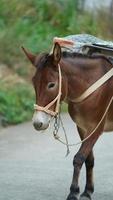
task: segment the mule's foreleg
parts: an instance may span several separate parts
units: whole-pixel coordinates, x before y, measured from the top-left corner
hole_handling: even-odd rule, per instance
[[[86,197],[90,199],[91,199],[91,195],[94,191],[93,175],[94,160],[93,151],[91,151],[87,158],[85,162],[86,170],[86,184],[85,189],[82,195],[81,194],[81,199],[84,197]]]
[[[80,196],[83,197],[89,197],[89,199],[91,195],[94,191],[93,175],[94,160],[93,149],[89,154],[87,158],[86,159],[85,163],[86,169],[86,184],[85,189],[82,195]],[[77,127],[81,140],[83,140],[85,138],[84,131],[78,127]]]
[[[83,162],[84,164],[85,158],[86,157],[82,156],[82,153],[81,155],[80,150],[75,156],[73,160],[73,162],[74,170],[72,183],[70,189],[70,193],[67,198],[67,200],[78,200],[78,196],[80,191],[79,190],[78,181],[80,170],[82,166]]]
[[[77,200],[78,198],[79,189],[78,185],[78,181],[81,168],[83,164],[86,160],[88,156],[92,150],[93,147],[98,138],[101,134],[103,130],[103,124],[105,123],[102,123],[100,127],[98,129],[89,139],[82,143],[82,144],[79,150],[75,156],[73,161],[74,169],[73,178],[72,183],[70,189],[70,193],[68,197],[67,196],[67,200]],[[84,197],[80,197],[83,199],[91,199],[91,196],[82,196]]]

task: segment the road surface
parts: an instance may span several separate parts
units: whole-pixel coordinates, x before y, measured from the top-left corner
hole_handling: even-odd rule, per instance
[[[54,140],[51,129],[44,133],[40,133],[34,130],[31,123],[26,123],[19,125],[0,130],[0,200],[66,200],[71,182],[73,169],[72,162],[74,154],[78,151],[79,146],[71,148],[71,152],[69,156],[65,157],[66,152],[66,148],[61,144]],[[103,134],[95,146],[95,155],[96,159],[95,164],[95,192],[93,196],[93,200],[113,200],[113,133],[107,133]],[[64,114],[63,117],[64,124],[67,131],[70,143],[73,143],[73,141],[78,142],[79,138],[74,124],[68,116]],[[80,178],[81,192],[83,191],[85,179],[84,166]],[[62,129],[58,132],[62,135]]]

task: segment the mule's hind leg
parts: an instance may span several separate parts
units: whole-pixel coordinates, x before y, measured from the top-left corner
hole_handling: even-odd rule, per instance
[[[86,168],[86,184],[85,189],[83,193],[80,197],[80,200],[85,200],[89,199],[87,200],[91,199],[91,196],[94,191],[93,175],[94,160],[93,151],[91,151],[87,158],[85,162]]]

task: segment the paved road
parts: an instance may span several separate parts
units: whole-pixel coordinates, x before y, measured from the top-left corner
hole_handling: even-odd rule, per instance
[[[60,144],[53,139],[51,130],[45,133],[36,132],[33,128],[31,123],[26,123],[16,126],[15,126],[0,130],[0,200],[65,200],[68,193],[72,175],[72,160],[74,155],[79,147],[75,147],[71,149],[70,155],[65,159],[66,148]],[[95,193],[93,196],[93,200],[113,200],[113,134],[109,133],[102,135],[95,147],[96,162],[95,173]],[[68,137],[70,142],[76,141],[74,142],[80,141],[76,131],[75,126],[67,115],[63,115],[65,126],[68,132]],[[83,190],[84,182],[85,181],[84,168],[83,168],[80,179],[81,191]],[[62,131],[59,132],[62,133]]]

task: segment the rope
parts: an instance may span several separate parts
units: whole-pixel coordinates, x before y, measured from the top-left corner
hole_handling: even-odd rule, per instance
[[[72,99],[72,102],[78,103],[82,101],[88,97],[88,96],[94,92],[108,80],[113,76],[113,68],[112,68],[98,80],[92,85],[84,92],[83,93],[82,95],[77,98],[76,97],[73,101]]]
[[[68,141],[68,140],[65,128],[64,127],[62,119],[60,115],[60,113],[57,119],[59,119],[59,123],[58,124],[56,119],[55,118],[56,122],[57,123],[54,123],[55,130],[53,132],[54,138],[60,142],[61,143],[65,145],[66,145],[67,149],[66,158],[70,152]],[[64,142],[61,140],[59,134],[58,136],[58,131],[60,126],[60,122],[64,133],[65,139],[66,142]]]
[[[34,105],[34,109],[39,111],[43,111],[51,115],[52,116],[54,116],[56,120],[56,124],[58,125],[57,122],[59,111],[60,104],[61,92],[62,82],[61,69],[59,64],[58,63],[59,77],[59,89],[58,94],[54,100],[49,103],[49,104],[44,107],[42,107],[36,104]],[[60,127],[56,127],[58,128],[54,130],[54,135],[55,139],[56,139],[63,144],[67,146],[67,155],[68,155],[70,151],[69,150],[69,146],[73,146],[81,144],[90,138],[98,128],[102,122],[107,113],[110,106],[113,100],[113,96],[112,96],[108,105],[101,119],[95,128],[91,132],[88,136],[81,141],[75,144],[69,144],[68,141],[65,129],[62,122],[61,117],[59,118],[61,122],[62,128],[64,132],[66,142],[62,141],[58,135],[57,135],[59,128]],[[107,72],[104,76],[97,81],[84,92],[81,96],[74,100],[76,103],[81,101],[88,97],[91,94],[104,83],[111,77],[113,76],[113,67],[111,70]],[[48,109],[56,102],[56,106],[55,111],[52,111]]]
[[[58,137],[54,138],[56,139],[61,143],[67,146],[67,155],[68,155],[70,151],[69,148],[69,147],[73,146],[77,146],[77,145],[81,144],[90,138],[95,132],[99,127],[106,115],[113,100],[113,96],[112,96],[108,105],[101,119],[97,125],[89,135],[81,141],[77,143],[73,144],[69,144],[68,141],[65,129],[63,125],[63,123],[61,117],[60,118],[61,123],[65,136],[66,142],[65,142]]]
[[[110,70],[103,76],[91,86],[79,97],[74,100],[73,102],[78,103],[84,100],[85,99],[91,94],[95,91],[103,84],[109,79],[113,76],[113,68]],[[88,136],[81,141],[75,144],[69,144],[67,138],[66,132],[64,128],[63,124],[61,121],[62,125],[62,126],[64,133],[66,141],[67,142],[62,141],[59,137],[57,138],[56,136],[55,140],[56,139],[61,143],[67,146],[67,151],[69,151],[69,146],[75,146],[81,144],[90,138],[95,132],[99,127],[106,115],[111,104],[113,100],[113,96],[112,96],[108,105],[101,119],[94,129],[91,132]]]

